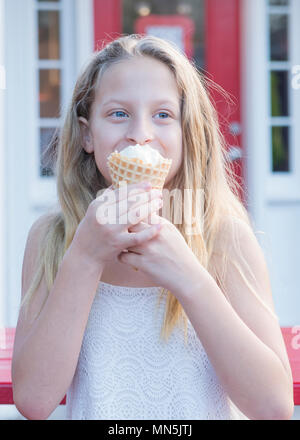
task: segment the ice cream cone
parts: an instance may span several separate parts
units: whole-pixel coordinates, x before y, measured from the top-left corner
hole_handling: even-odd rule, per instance
[[[120,185],[120,183],[125,181],[129,184],[142,182],[143,181],[147,181],[151,182],[153,188],[163,189],[164,183],[171,166],[172,160],[163,158],[156,166],[149,163],[144,163],[141,159],[135,158],[129,158],[121,155],[119,152],[115,151],[108,158],[108,163],[113,185],[117,189]]]

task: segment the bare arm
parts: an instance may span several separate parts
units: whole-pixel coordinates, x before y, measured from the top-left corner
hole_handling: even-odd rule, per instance
[[[220,380],[232,401],[251,419],[290,419],[293,412],[293,382],[289,363],[279,324],[275,317],[261,303],[260,299],[274,312],[272,297],[267,268],[262,251],[254,238],[248,233],[247,228],[241,224],[239,228],[239,238],[243,255],[256,278],[255,288],[258,298],[249,289],[230,261],[225,280],[226,288],[230,302],[225,297],[212,276],[206,270],[195,271],[189,285],[191,289],[187,289],[181,286],[178,296],[210,359]],[[240,255],[230,255],[236,258],[242,266]]]
[[[58,271],[56,279],[45,304],[38,318],[31,324],[30,316],[34,315],[41,306],[46,294],[46,287],[44,278],[35,295],[35,299],[30,310],[30,314],[26,319],[21,311],[16,330],[12,367],[12,372],[14,399],[16,405],[24,417],[42,419],[47,418],[60,402],[65,394],[74,374],[81,346],[84,331],[92,303],[102,271],[102,267],[82,258],[75,248],[71,245],[64,257]],[[23,268],[23,291],[26,291],[33,263],[32,252],[35,253],[35,234],[39,233],[34,226],[28,239]]]

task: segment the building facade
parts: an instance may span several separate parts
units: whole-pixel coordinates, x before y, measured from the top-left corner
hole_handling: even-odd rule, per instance
[[[300,147],[300,33],[298,23],[300,16],[300,2],[296,0],[172,0],[165,1],[101,0],[0,0],[0,234],[0,326],[15,326],[20,302],[22,264],[27,235],[32,223],[54,203],[56,198],[55,181],[51,171],[41,160],[43,151],[61,120],[61,114],[68,103],[77,75],[90,54],[111,39],[127,33],[148,33],[172,40],[184,51],[199,69],[228,92],[235,104],[230,106],[216,90],[213,95],[220,117],[220,122],[237,175],[244,190],[243,200],[249,212],[268,263],[275,306],[282,326],[292,326],[300,323],[300,269]]]

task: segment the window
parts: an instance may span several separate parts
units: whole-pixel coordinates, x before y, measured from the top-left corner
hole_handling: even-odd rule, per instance
[[[67,99],[66,91],[70,89],[70,84],[73,78],[73,73],[74,67],[72,54],[74,50],[72,35],[72,28],[73,12],[74,6],[70,0],[35,0],[36,10],[36,43],[38,102],[37,115],[37,129],[39,165],[38,174],[41,179],[49,179],[53,174],[50,164],[45,163],[43,154],[61,123],[62,109]]]
[[[268,174],[267,193],[270,201],[300,200],[300,151],[299,147],[300,135],[300,128],[296,118],[300,113],[300,93],[293,85],[294,67],[299,64],[299,26],[300,2],[296,0],[265,0],[266,6],[267,62],[268,97],[268,152]]]
[[[61,21],[63,2],[59,0],[46,1],[44,0],[38,0],[36,13],[37,15],[37,45],[38,59],[37,63],[38,71],[38,94],[39,98],[38,119],[38,132],[40,164],[39,169],[39,174],[42,178],[54,175],[49,164],[44,164],[43,155],[45,149],[50,142],[59,123],[61,100],[61,80],[62,62],[61,39],[62,35],[61,30]]]
[[[34,77],[35,91],[34,101],[35,125],[34,140],[30,157],[32,170],[31,175],[31,198],[34,206],[47,206],[54,201],[56,192],[54,175],[52,167],[44,153],[57,130],[61,126],[63,111],[70,98],[76,75],[75,56],[75,9],[73,0],[31,0],[34,7],[34,42],[35,46],[34,50],[35,60],[32,73]]]
[[[269,75],[270,97],[271,137],[271,172],[275,173],[279,172],[290,173],[292,168],[290,138],[291,124],[291,118],[289,90],[290,78],[290,56],[289,52],[290,44],[289,32],[290,28],[290,15],[289,0],[269,0],[268,26],[269,32]]]

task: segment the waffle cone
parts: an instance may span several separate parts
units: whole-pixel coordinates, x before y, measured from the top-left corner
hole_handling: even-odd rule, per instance
[[[117,152],[113,152],[108,159],[108,165],[114,188],[118,188],[122,182],[126,181],[129,184],[138,183],[143,181],[147,181],[151,182],[153,188],[163,189],[164,183],[169,171],[172,161],[171,159],[165,159],[155,167],[150,164],[144,164],[140,159],[130,158],[130,159],[123,156]]]

